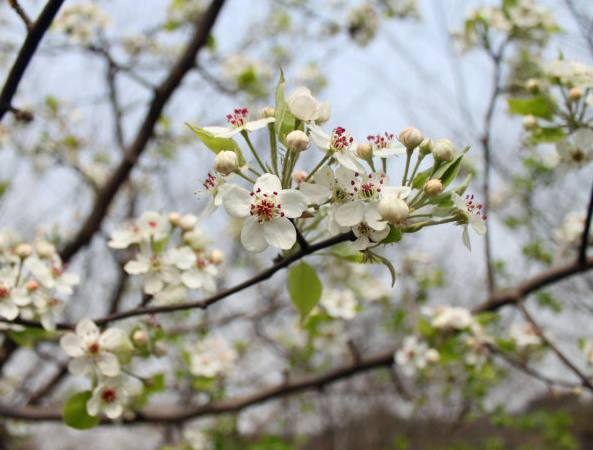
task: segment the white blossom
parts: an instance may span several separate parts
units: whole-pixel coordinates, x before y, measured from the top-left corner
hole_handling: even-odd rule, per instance
[[[356,316],[357,308],[357,302],[353,291],[349,289],[341,290],[329,289],[325,289],[321,298],[320,303],[331,317],[348,320],[352,319]]]
[[[211,378],[220,375],[224,374],[233,368],[238,357],[237,353],[233,348],[228,345],[226,341],[219,337],[213,337],[211,336],[187,348],[190,362],[190,371],[193,375]]]
[[[485,223],[486,217],[482,210],[483,206],[475,201],[473,195],[466,195],[464,200],[455,191],[451,197],[455,207],[462,216],[462,221],[464,228],[462,236],[463,242],[468,249],[471,250],[471,244],[469,239],[468,224],[471,224],[474,231],[480,235],[486,234],[487,228]]]

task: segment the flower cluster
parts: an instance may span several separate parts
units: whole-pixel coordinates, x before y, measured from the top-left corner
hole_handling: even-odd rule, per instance
[[[529,43],[545,43],[551,35],[560,31],[552,12],[548,9],[537,4],[535,0],[519,0],[511,2],[501,2],[501,6],[483,6],[470,10],[462,32],[454,33],[454,37],[458,40],[462,49],[469,49],[479,46],[490,48],[492,44],[493,34],[503,35],[509,40],[514,40]]]
[[[55,330],[55,314],[61,311],[64,300],[73,293],[73,289],[79,282],[78,276],[66,270],[53,244],[41,238],[32,244],[25,243],[13,232],[5,230],[0,232],[0,316],[11,321],[19,317],[26,319],[40,320],[44,328],[48,330]]]
[[[61,347],[71,358],[68,367],[70,372],[75,375],[87,375],[94,381],[94,388],[86,406],[89,415],[96,416],[103,413],[112,420],[121,416],[130,397],[135,392],[129,379],[122,374],[120,359],[124,360],[134,349],[129,337],[123,330],[116,328],[111,328],[101,332],[94,322],[88,319],[83,319],[77,324],[75,333],[66,333],[60,340]]]
[[[223,262],[224,256],[220,250],[207,250],[207,239],[197,227],[198,218],[190,214],[184,215],[172,213],[167,216],[159,213],[148,211],[127,226],[112,233],[108,246],[117,249],[124,249],[132,246],[137,249],[136,257],[125,264],[124,269],[128,274],[144,276],[144,293],[150,296],[154,304],[170,304],[187,300],[188,289],[199,289],[212,293],[216,287],[216,277],[218,273],[218,266]]]
[[[190,371],[192,375],[202,377],[211,378],[225,374],[233,368],[238,357],[237,352],[231,347],[221,338],[212,336],[188,346],[186,350],[188,355]]]
[[[407,376],[413,376],[417,371],[421,371],[427,368],[427,366],[437,363],[440,358],[439,352],[435,348],[430,348],[426,342],[418,339],[414,336],[409,336],[404,339],[402,347],[395,353],[394,358],[397,368],[400,368]]]
[[[102,32],[109,24],[109,19],[95,3],[82,3],[80,4],[66,5],[59,16],[56,20],[53,27],[56,31],[64,33],[75,43],[82,45],[86,45],[92,42],[98,33]]]
[[[241,235],[242,244],[248,251],[259,252],[270,246],[289,251],[295,244],[300,233],[304,240],[309,232],[325,224],[325,234],[353,233],[353,250],[366,251],[382,243],[394,229],[414,232],[426,226],[455,222],[465,227],[464,240],[469,247],[467,224],[471,224],[480,235],[486,232],[486,214],[472,196],[460,200],[466,185],[462,185],[454,191],[444,191],[458,174],[463,154],[456,151],[452,142],[446,139],[433,140],[424,137],[416,128],[406,128],[397,137],[391,132],[369,134],[365,141],[358,143],[346,128],[336,125],[329,134],[320,126],[330,118],[329,103],[318,101],[306,87],[299,87],[285,100],[282,95],[284,83],[281,79],[276,109],[265,108],[261,119],[250,121],[248,109],[237,108],[227,116],[228,127],[192,127],[200,139],[216,153],[214,168],[203,185],[213,196],[207,212],[220,203],[231,216],[244,220]],[[296,168],[300,157],[310,146],[311,140],[322,153],[318,164],[309,172]],[[405,155],[406,162],[401,185],[393,185],[387,175],[389,161]],[[253,145],[250,134],[267,127],[270,141],[270,162],[265,162],[266,155]],[[245,160],[239,145],[232,137],[241,134],[255,160],[255,165],[242,164]],[[232,176],[248,181],[251,186],[246,188],[228,180]],[[420,172],[421,164],[431,159],[433,165]],[[444,219],[434,220],[437,214]]]

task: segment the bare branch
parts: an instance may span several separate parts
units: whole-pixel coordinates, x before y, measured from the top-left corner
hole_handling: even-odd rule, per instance
[[[17,0],[9,0],[9,4],[15,11],[19,16],[25,25],[27,29],[27,31],[31,31],[33,25],[28,15]]]
[[[34,55],[42,39],[65,0],[49,0],[37,19],[30,29],[25,40],[9,73],[0,94],[0,122],[7,111],[13,111],[12,100],[15,94],[24,74]]]
[[[583,232],[579,249],[578,260],[579,265],[585,266],[587,262],[586,254],[589,241],[589,235],[591,230],[591,226],[593,213],[593,185],[592,188],[589,200],[586,216]]]
[[[83,247],[87,245],[101,225],[113,200],[121,187],[127,180],[136,163],[146,148],[153,134],[154,129],[166,105],[183,80],[185,76],[195,65],[195,59],[200,50],[206,45],[212,29],[226,0],[213,0],[196,25],[194,33],[185,50],[166,78],[155,90],[154,96],[147,113],[139,128],[135,138],[126,151],[125,156],[97,195],[93,206],[78,232],[72,240],[65,245],[61,252],[61,257],[66,262]]]

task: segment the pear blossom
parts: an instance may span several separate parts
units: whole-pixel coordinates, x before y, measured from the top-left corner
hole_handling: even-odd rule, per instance
[[[226,182],[232,175],[225,176],[218,174],[217,175],[208,172],[208,174],[205,180],[202,184],[202,188],[195,192],[199,197],[206,195],[211,198],[201,214],[202,218],[211,214],[217,207],[221,205],[225,194],[232,185]]]
[[[110,419],[117,419],[122,415],[131,395],[133,391],[131,388],[130,383],[126,383],[122,375],[114,377],[106,378],[102,378],[100,383],[93,389],[91,398],[87,402],[86,408],[87,412],[90,416],[97,416],[103,413]]]
[[[373,6],[365,3],[351,9],[348,15],[347,20],[348,30],[351,37],[356,44],[362,47],[367,46],[374,38],[378,30],[380,23],[379,15]]]
[[[556,144],[556,149],[560,158],[560,162],[569,167],[581,168],[593,161],[593,130],[584,128],[580,128],[570,135],[570,136]]]
[[[212,442],[209,440],[205,433],[196,428],[186,427],[183,432],[183,437],[191,449],[192,450],[212,450],[213,448]]]
[[[320,102],[314,97],[309,89],[301,86],[294,90],[287,99],[287,106],[291,114],[301,121],[309,123],[322,123],[329,120],[330,112],[330,106],[328,102]]]
[[[30,304],[31,300],[22,289],[10,287],[12,285],[4,281],[0,281],[0,316],[8,320],[15,320],[19,315],[19,308]]]
[[[386,158],[400,155],[405,153],[406,149],[404,145],[396,139],[393,133],[385,132],[383,135],[379,134],[367,136],[367,142],[371,145],[373,157]]]
[[[158,242],[166,238],[169,234],[171,226],[167,217],[156,212],[150,211],[146,211],[132,224],[122,229],[116,230],[112,232],[110,241],[107,243],[111,248],[122,249],[126,248],[133,244],[149,243]]]
[[[134,259],[127,262],[124,266],[124,270],[131,275],[145,275],[144,286],[144,292],[150,295],[154,295],[161,291],[167,285],[176,285],[180,284],[180,274],[179,265],[187,268],[191,267],[191,262],[188,262],[188,256],[185,251],[175,251],[178,249],[171,249],[164,255],[155,255],[151,253],[143,251],[138,253]],[[194,254],[189,247],[186,247],[192,255]]]
[[[315,144],[322,150],[326,152],[331,152],[331,155],[343,166],[348,169],[355,171],[363,171],[363,168],[357,160],[351,150],[352,148],[356,148],[353,137],[343,127],[335,127],[330,136],[319,127],[312,124],[309,128],[311,137]]]
[[[523,324],[514,324],[511,328],[510,332],[510,336],[513,340],[518,348],[521,350],[531,347],[537,346],[542,344],[542,341],[537,331],[533,325],[529,323],[525,323]]]
[[[586,218],[585,212],[571,212],[566,215],[562,224],[553,232],[554,240],[558,243],[568,247],[572,247],[580,244],[583,236]],[[593,230],[591,233],[590,240],[593,244]]]
[[[326,201],[331,200],[332,205],[338,204],[350,199],[351,182],[354,177],[355,172],[340,166],[336,169],[335,174],[329,166],[322,166],[312,177],[313,182],[304,181],[300,183],[299,190],[306,196],[309,203],[317,205],[323,205]]]
[[[423,311],[432,317],[431,324],[435,329],[447,329],[464,330],[472,327],[475,321],[471,313],[467,308],[446,306],[440,306],[433,308],[428,308]]]
[[[241,187],[235,185],[224,195],[223,204],[226,210],[231,216],[245,219],[241,233],[241,242],[248,251],[260,252],[266,249],[269,245],[285,250],[289,249],[296,243],[296,231],[290,219],[299,217],[307,207],[307,201],[304,194],[294,189],[282,189],[281,183],[278,177],[272,174],[264,174],[257,179],[251,192]]]
[[[419,341],[415,336],[409,336],[404,339],[402,347],[397,351],[395,353],[394,357],[396,366],[402,369],[403,373],[409,376],[413,376],[418,370],[423,370],[430,364],[436,363],[440,358],[438,351],[429,347],[427,343],[423,341]]]
[[[236,108],[229,114],[226,117],[229,126],[227,127],[212,126],[202,128],[206,131],[216,137],[225,138],[230,138],[241,132],[255,131],[259,129],[264,128],[270,123],[275,122],[273,117],[264,118],[253,121],[247,121],[248,113],[248,108]]]
[[[65,271],[60,260],[57,258],[51,261],[51,266],[49,266],[43,261],[36,257],[32,257],[25,260],[25,265],[34,277],[47,289],[54,289],[59,293],[69,295],[73,293],[73,288],[79,284],[80,280],[79,276],[73,273]]]
[[[64,351],[73,358],[68,365],[69,371],[76,376],[96,371],[109,377],[117,376],[120,372],[120,366],[116,352],[130,348],[132,345],[127,335],[123,330],[116,328],[110,328],[102,333],[94,322],[88,319],[83,319],[77,325],[74,333],[70,332],[61,337],[60,344]]]
[[[357,303],[354,294],[354,292],[349,289],[342,290],[340,291],[332,289],[325,289],[321,298],[320,303],[327,312],[329,316],[342,319],[349,320],[355,318],[357,307]]]
[[[187,348],[190,364],[190,371],[193,375],[211,378],[225,373],[232,369],[238,357],[237,352],[223,339],[219,337],[209,337],[192,345]]]
[[[474,231],[480,235],[486,234],[487,228],[485,223],[486,219],[486,215],[482,211],[483,205],[474,201],[474,195],[466,195],[464,200],[456,193],[452,193],[451,198],[458,212],[461,216],[461,222],[464,226],[462,238],[465,245],[471,251],[471,244],[469,239],[468,224],[471,224]]]
[[[98,6],[92,3],[84,3],[65,6],[52,27],[58,31],[66,34],[75,42],[82,45],[89,44],[98,32],[103,30],[109,25],[109,19]]]

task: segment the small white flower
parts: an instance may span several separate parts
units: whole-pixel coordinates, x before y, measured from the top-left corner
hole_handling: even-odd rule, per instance
[[[427,308],[427,312],[432,318],[431,325],[438,329],[448,329],[463,330],[471,328],[475,322],[471,313],[467,308],[446,306],[442,306],[434,308]]]
[[[420,341],[414,336],[409,336],[404,339],[403,346],[395,353],[394,357],[396,366],[402,369],[403,373],[409,376],[413,376],[418,370],[423,370],[430,364],[438,363],[440,356],[437,350],[428,347],[426,342]]]
[[[386,132],[382,135],[379,134],[367,136],[367,142],[371,145],[373,156],[381,158],[386,158],[400,155],[405,153],[406,149],[404,145],[396,139],[393,133]]]
[[[196,428],[192,428],[186,427],[183,432],[183,436],[188,445],[191,447],[191,450],[212,450],[213,447],[212,442],[208,438],[205,433],[201,431]]]
[[[331,317],[349,320],[353,319],[356,315],[357,309],[357,303],[353,292],[348,289],[339,291],[332,289],[326,289],[323,293],[320,303]]]
[[[569,167],[581,168],[593,161],[593,130],[582,128],[574,132],[570,136],[556,144],[556,149],[560,158],[560,162]]]
[[[247,121],[248,112],[248,108],[238,108],[234,109],[233,113],[226,116],[227,122],[229,123],[229,127],[217,127],[219,126],[204,127],[203,129],[216,137],[226,138],[230,138],[244,131],[246,132],[253,131],[266,127],[270,123],[275,122],[273,117],[260,119],[253,121]]]
[[[68,365],[70,372],[75,375],[82,375],[90,372],[97,368],[103,375],[111,377],[116,376],[120,373],[120,365],[115,352],[132,346],[127,335],[123,330],[115,328],[111,328],[101,333],[95,323],[88,319],[83,319],[76,325],[76,333],[67,333],[60,339],[60,345],[67,354],[73,358]]]
[[[554,240],[558,243],[567,247],[573,247],[580,244],[584,230],[586,218],[585,214],[580,212],[570,212],[565,217],[563,222],[559,228],[554,231]],[[593,242],[593,230],[590,237],[591,242]]]
[[[299,87],[290,94],[287,100],[287,105],[290,112],[298,119],[304,122],[311,123],[322,123],[328,120],[330,115],[330,105],[326,102],[320,102],[313,96],[308,88],[304,87]]]
[[[209,337],[204,340],[198,342],[191,346],[187,349],[190,360],[190,371],[193,375],[211,378],[229,371],[233,368],[238,357],[237,353],[233,348],[228,345],[226,341],[218,337]]]
[[[130,397],[135,392],[131,385],[120,376],[109,378],[102,378],[97,387],[93,390],[91,398],[87,402],[87,411],[90,416],[97,416],[103,413],[110,419],[117,419],[122,415]]]
[[[512,326],[510,332],[510,336],[514,341],[517,347],[521,350],[526,348],[540,345],[542,341],[536,329],[529,322],[524,324],[516,324]]]
[[[463,199],[456,193],[452,193],[452,200],[454,205],[461,214],[464,227],[462,238],[465,245],[471,251],[471,244],[469,238],[468,225],[469,223],[477,234],[482,235],[486,234],[487,228],[485,223],[486,219],[486,215],[484,215],[482,210],[483,206],[480,204],[475,202],[473,194],[471,195],[466,195],[465,199]]]
[[[357,148],[353,138],[343,127],[335,127],[330,136],[319,127],[313,124],[309,128],[311,137],[317,146],[322,150],[326,152],[331,152],[332,156],[343,166],[348,169],[359,172],[363,172],[363,167],[357,160],[350,148]]]
[[[292,189],[282,189],[281,183],[278,177],[272,174],[263,174],[256,181],[252,192],[235,185],[224,195],[223,206],[232,217],[245,218],[241,234],[241,242],[246,249],[253,252],[260,252],[266,249],[269,245],[284,250],[289,249],[296,243],[296,233],[293,223],[288,219],[300,217],[307,206],[307,201],[305,195],[299,191]]]
[[[233,176],[232,174],[225,177],[225,176],[208,173],[207,177],[202,184],[202,188],[195,192],[200,197],[206,195],[211,198],[201,215],[202,219],[203,218],[211,214],[217,207],[221,205],[225,194],[232,185],[225,182]]]

